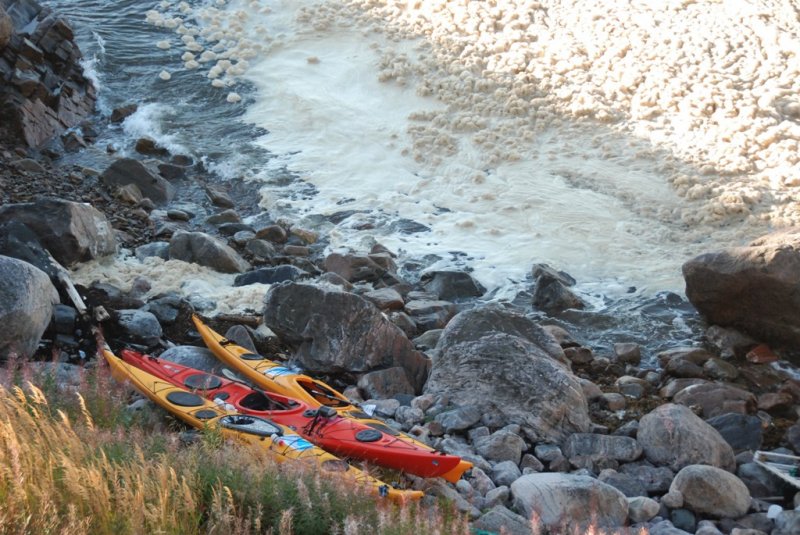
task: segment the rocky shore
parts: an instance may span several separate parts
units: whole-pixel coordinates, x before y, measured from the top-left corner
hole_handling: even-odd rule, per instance
[[[530,302],[512,305],[483,302],[484,288],[468,272],[432,271],[411,278],[388,249],[376,243],[370,251],[326,250],[327,238],[314,230],[259,214],[257,205],[234,202],[251,186],[234,182],[222,187],[193,159],[166,151],[145,137],[137,141],[135,158],[119,158],[103,170],[57,165],[61,151],[91,141],[92,127],[102,127],[102,120],[69,131],[86,118],[94,100],[91,84],[75,85],[76,57],[67,24],[25,2],[0,1],[1,105],[7,118],[17,113],[28,133],[6,130],[0,159],[0,358],[32,357],[52,361],[63,387],[72,386],[73,371],[95,359],[89,328],[101,306],[110,316],[101,323],[111,346],[132,346],[200,368],[215,363],[190,327],[190,314],[211,312],[215,303],[175,291],[151,295],[155,281],[138,276],[117,287],[100,280],[76,288],[89,308],[85,315],[71,299],[63,273],[126,248],[139,263],[182,262],[233,275],[233,287],[264,285],[263,308],[251,314],[209,316],[210,325],[238,343],[281,358],[341,387],[350,398],[373,405],[379,417],[437,448],[472,461],[476,468],[454,486],[440,481],[412,481],[430,497],[444,496],[472,518],[475,529],[516,534],[582,532],[592,525],[614,532],[787,535],[800,532],[800,491],[762,468],[753,457],[759,449],[800,456],[800,380],[772,363],[797,357],[790,351],[800,336],[800,231],[779,232],[738,248],[722,248],[685,263],[686,295],[709,322],[704,344],[648,355],[636,344],[618,343],[609,351],[582,345],[580,332],[567,332],[556,324],[563,311],[585,307],[570,275],[542,264],[531,266]],[[83,104],[53,104],[82,112],[54,124],[51,114],[23,115],[47,102],[53,75],[83,96]],[[24,57],[49,81],[28,95],[14,80],[19,68],[2,69],[31,42],[44,54]],[[58,50],[71,50],[61,71],[47,66],[48,56]],[[44,36],[59,37],[62,44],[48,45]]]

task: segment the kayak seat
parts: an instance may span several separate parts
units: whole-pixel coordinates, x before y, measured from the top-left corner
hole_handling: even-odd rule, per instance
[[[250,410],[261,411],[273,410],[274,405],[270,399],[262,393],[254,391],[247,395],[239,401],[239,406]]]
[[[175,405],[185,407],[190,407],[201,406],[205,404],[205,400],[199,396],[195,394],[183,391],[172,391],[166,395],[166,400]]]
[[[204,374],[194,374],[187,377],[184,381],[184,385],[190,389],[211,390],[218,388],[223,384],[220,378],[212,375]]]

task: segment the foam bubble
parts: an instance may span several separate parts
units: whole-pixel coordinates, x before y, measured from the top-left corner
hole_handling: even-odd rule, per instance
[[[170,80],[171,79],[171,75],[168,71],[164,70],[162,70],[159,74],[158,76],[161,80],[166,81]]]

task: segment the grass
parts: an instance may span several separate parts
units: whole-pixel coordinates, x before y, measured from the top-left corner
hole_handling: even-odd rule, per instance
[[[384,534],[389,535],[470,533],[466,518],[444,505],[394,505],[369,496],[362,490],[321,476],[319,472],[285,463],[277,465],[262,452],[222,440],[214,432],[203,432],[200,439],[186,446],[179,438],[180,425],[165,417],[160,410],[129,411],[130,390],[110,379],[103,365],[82,374],[78,389],[60,388],[52,377],[38,375],[22,363],[9,363],[0,375],[0,533],[17,534],[245,534]]]

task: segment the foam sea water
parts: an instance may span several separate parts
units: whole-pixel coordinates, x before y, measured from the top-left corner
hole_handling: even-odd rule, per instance
[[[244,79],[256,88],[243,119],[267,130],[259,143],[275,157],[247,170],[251,178],[265,182],[263,207],[281,216],[351,214],[330,231],[334,246],[376,240],[409,255],[441,255],[447,265],[449,252],[463,252],[483,283],[495,287],[524,279],[531,262],[548,262],[591,284],[602,280],[675,291],[681,287],[680,264],[694,254],[720,243],[733,245],[766,231],[770,225],[793,223],[800,217],[795,199],[798,131],[795,100],[798,67],[795,53],[799,26],[791,2],[754,2],[737,7],[710,2],[640,2],[624,8],[613,3],[507,0],[492,2],[411,2],[367,0],[342,2],[229,0],[198,4],[162,2],[146,16],[151,24],[180,33],[186,52],[215,87],[230,88]],[[287,170],[315,187],[315,195],[289,195],[270,184],[276,170]],[[430,228],[430,232],[401,234],[388,222],[402,216]],[[756,37],[743,36],[741,27],[753,28]],[[228,103],[239,103],[238,93],[228,93]]]

